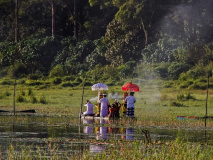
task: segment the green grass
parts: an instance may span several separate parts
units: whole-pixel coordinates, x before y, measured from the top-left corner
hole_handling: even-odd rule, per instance
[[[134,93],[137,101],[135,105],[135,115],[137,118],[137,123],[145,125],[163,125],[167,126],[170,125],[175,127],[181,125],[179,120],[177,120],[176,115],[187,116],[196,116],[201,117],[205,116],[206,96],[206,90],[197,90],[181,89],[178,87],[168,88],[164,88],[166,82],[160,81],[142,81],[140,88],[140,92]],[[21,95],[24,100],[24,102],[16,101],[16,109],[17,111],[21,110],[34,109],[36,110],[37,114],[56,115],[78,116],[81,107],[82,95],[82,87],[67,87],[53,86],[42,89],[35,86],[31,87],[22,85],[16,85],[16,99]],[[2,96],[0,103],[0,109],[13,111],[13,86],[7,85],[2,85],[0,88],[0,95],[5,95],[6,92],[8,96]],[[97,91],[91,91],[91,87],[86,87],[84,91],[83,104],[87,99],[91,99],[97,97]],[[213,91],[209,89],[208,110],[208,115],[213,117],[213,109],[211,106],[213,102]],[[110,90],[105,92],[110,93],[119,93],[122,97],[123,93],[120,86],[114,86],[109,88]],[[190,125],[196,126],[201,125],[199,120],[194,122],[190,122]],[[187,98],[178,100],[178,96],[182,95],[186,97],[189,95],[194,98]],[[182,105],[176,106],[170,104],[174,104],[174,102]],[[209,126],[213,126],[213,123],[208,123]],[[111,103],[115,100],[113,99],[109,99]],[[96,101],[92,101],[93,105],[97,103]],[[83,105],[83,111],[86,109]],[[121,104],[123,100],[119,100]]]
[[[47,147],[31,146],[23,146],[18,153],[16,151],[17,147],[12,145],[8,148],[8,159],[68,159],[86,159],[84,160],[92,159],[90,160],[97,159],[104,159],[102,160],[109,159],[113,160],[122,159],[120,160],[131,159],[135,160],[138,159],[143,159],[148,160],[150,159],[155,160],[176,159],[174,160],[185,159],[193,159],[197,160],[204,159],[213,159],[213,147],[208,145],[203,145],[196,143],[174,141],[163,143],[154,143],[145,145],[142,141],[135,141],[131,142],[127,141],[109,141],[104,143],[102,142],[96,143],[92,143],[101,146],[101,144],[107,144],[108,148],[104,152],[92,154],[87,150],[88,142],[81,142],[85,143],[85,147],[76,146],[78,147],[72,148],[68,147],[68,149],[64,151],[60,151],[60,145],[68,145],[76,142],[66,142],[62,140],[56,139],[48,139],[44,142]],[[81,150],[81,152],[73,152],[73,150],[77,150]]]

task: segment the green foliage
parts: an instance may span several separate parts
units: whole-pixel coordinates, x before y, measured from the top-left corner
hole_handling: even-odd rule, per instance
[[[167,63],[161,63],[155,68],[154,69],[157,74],[160,74],[158,75],[162,78],[168,78],[168,70],[169,64]]]
[[[64,75],[64,71],[61,65],[56,65],[50,72],[49,77],[63,77]]]
[[[84,81],[80,78],[78,77],[73,81],[77,83],[82,83]]]
[[[43,82],[39,80],[26,80],[25,84],[31,86],[35,86],[44,84],[43,83]]]
[[[187,107],[181,103],[177,102],[171,102],[170,105],[174,107]]]
[[[148,63],[158,63],[167,62],[171,62],[175,60],[174,53],[175,49],[176,50],[179,45],[182,45],[182,42],[179,42],[178,40],[170,38],[169,39],[165,38],[163,39],[159,39],[157,43],[153,43],[148,45],[148,46],[143,49],[141,53],[143,58],[143,62]]]
[[[73,87],[74,85],[70,82],[64,82],[60,84],[60,86],[65,87]]]
[[[125,78],[131,78],[139,75],[131,72],[127,63],[133,61],[137,62],[141,61],[147,64],[153,64],[165,62],[171,63],[167,70],[166,66],[161,65],[155,68],[160,77],[164,78],[168,77],[176,80],[182,72],[187,73],[179,79],[184,79],[188,78],[195,79],[199,76],[203,76],[212,72],[213,48],[213,43],[212,39],[213,27],[212,11],[210,7],[213,2],[209,0],[205,1],[161,1],[131,0],[111,0],[99,1],[95,0],[83,1],[75,1],[76,9],[73,14],[73,1],[54,1],[55,9],[55,17],[51,15],[51,4],[49,1],[37,0],[39,1],[32,0],[19,3],[19,42],[14,43],[14,29],[13,25],[14,19],[14,3],[4,0],[0,2],[1,12],[3,16],[0,20],[0,76],[9,76],[17,78],[28,76],[29,80],[38,80],[41,76],[60,77],[71,74],[77,76],[82,73],[91,71],[94,81],[101,80]],[[55,25],[53,28],[50,22],[52,17],[55,18]],[[108,74],[106,69],[113,69],[114,75]],[[55,28],[54,35],[51,35],[51,29]],[[192,67],[193,72],[188,73],[189,67]],[[152,77],[157,75],[152,72]],[[97,65],[103,68],[97,69]],[[196,20],[192,21],[195,16]],[[37,75],[33,74],[40,73]]]
[[[33,95],[33,91],[32,88],[28,88],[28,91],[27,95],[29,96]]]
[[[45,95],[42,95],[39,100],[39,103],[44,104],[48,104],[47,100],[46,99]]]
[[[6,91],[2,94],[0,94],[0,99],[2,99],[11,95],[12,94],[8,91]]]
[[[69,76],[67,76],[63,77],[63,81],[74,81],[76,77],[73,75]]]
[[[182,63],[172,62],[174,63],[170,63],[172,64],[168,67],[168,72],[169,76],[173,79],[178,79],[179,75],[183,72],[188,71],[190,67],[188,64]]]
[[[15,78],[19,78],[27,75],[28,72],[26,66],[23,64],[19,63],[15,63],[14,66],[10,66],[10,69],[8,71],[8,75],[11,77]]]
[[[188,81],[184,81],[178,86],[181,88],[187,88],[193,84],[194,82],[189,80]]]
[[[16,96],[16,102],[25,102],[27,100],[24,98],[25,97],[20,94]]]
[[[41,74],[37,73],[32,73],[34,74],[28,74],[27,79],[33,80],[37,80],[41,78]]]
[[[131,77],[132,78],[136,76],[135,68],[136,66],[136,62],[134,61],[130,61],[128,62],[123,65],[118,67],[119,73],[120,78],[123,79],[129,77]]]
[[[188,94],[183,95],[185,94],[178,94],[177,97],[178,102],[179,101],[183,101],[192,99],[193,100],[197,100],[190,94],[192,93],[186,93]]]
[[[52,79],[52,83],[56,85],[61,84],[62,80],[60,77],[56,77]]]
[[[30,102],[34,104],[37,103],[38,103],[38,101],[36,97],[32,95],[31,97],[30,95]]]
[[[196,82],[190,86],[189,89],[197,89],[206,90],[207,88],[207,84],[205,83],[200,82]]]
[[[14,84],[14,80],[13,80],[9,78],[3,78],[2,80],[1,78],[0,84],[3,85],[13,85]]]

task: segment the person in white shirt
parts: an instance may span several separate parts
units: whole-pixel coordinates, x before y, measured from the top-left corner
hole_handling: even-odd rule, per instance
[[[102,99],[101,98],[99,102],[101,103],[101,107],[100,116],[103,117],[107,117],[108,115],[108,106],[110,105],[108,99],[106,98],[106,94],[103,94],[103,98]]]
[[[93,109],[93,104],[89,102],[91,101],[87,100],[85,105],[83,105],[87,107],[87,111],[83,112],[83,115],[93,115],[94,114]]]
[[[126,116],[129,117],[134,117],[134,104],[136,101],[135,97],[134,96],[134,92],[130,92],[130,95],[129,96],[125,98],[125,102],[127,103],[127,109]]]

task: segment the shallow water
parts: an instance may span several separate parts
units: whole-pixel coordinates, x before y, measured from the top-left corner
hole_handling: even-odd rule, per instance
[[[7,157],[8,149],[12,144],[17,152],[24,147],[30,147],[32,152],[37,151],[32,147],[39,146],[40,149],[45,151],[44,157],[48,157],[47,149],[51,149],[53,143],[55,145],[53,146],[58,148],[57,152],[60,154],[66,151],[72,154],[82,152],[83,149],[89,150],[91,154],[96,153],[100,153],[106,149],[107,145],[98,142],[104,142],[110,140],[117,140],[132,141],[136,140],[156,142],[159,141],[169,141],[174,140],[178,138],[183,140],[183,139],[191,142],[212,143],[213,141],[213,130],[205,130],[205,127],[197,129],[188,128],[186,129],[173,129],[163,128],[154,126],[149,126],[145,128],[139,126],[131,125],[131,127],[124,127],[119,124],[119,120],[114,121],[104,120],[88,120],[84,119],[80,121],[78,118],[68,117],[56,117],[34,116],[18,116],[14,117],[8,116],[0,116],[0,145],[2,156]]]

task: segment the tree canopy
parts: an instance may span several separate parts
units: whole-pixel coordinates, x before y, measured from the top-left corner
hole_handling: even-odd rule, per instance
[[[24,73],[28,74],[38,72],[45,74],[49,74],[52,69],[59,65],[63,68],[64,74],[77,74],[82,71],[86,72],[94,68],[98,65],[108,65],[112,67],[122,67],[131,62],[156,63],[166,63],[177,64],[175,63],[187,64],[187,69],[199,64],[206,65],[210,63],[213,59],[213,50],[212,46],[213,32],[213,23],[212,12],[213,0],[207,0],[202,1],[198,0],[107,0],[103,1],[93,0],[20,0],[15,1],[9,0],[0,0],[0,12],[1,16],[0,23],[0,68],[5,71],[18,63],[27,68]],[[129,70],[127,68],[121,71]]]

